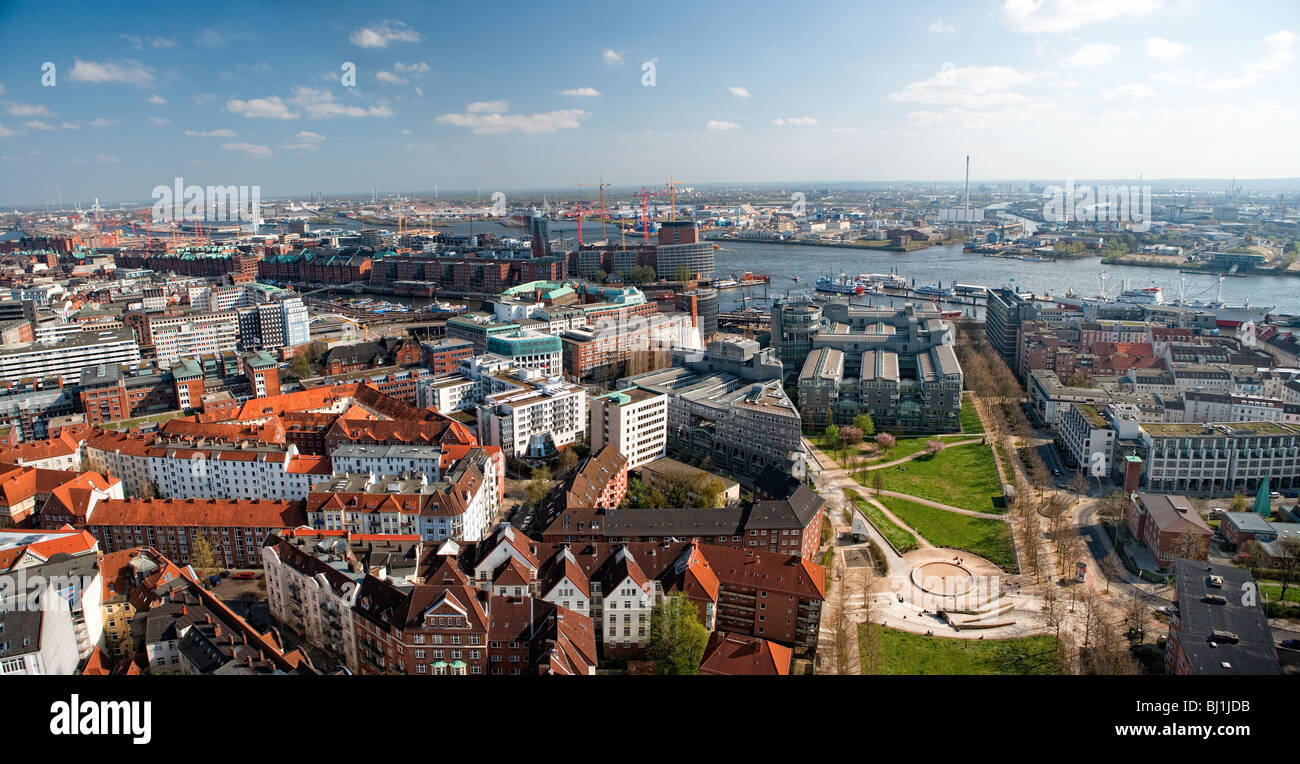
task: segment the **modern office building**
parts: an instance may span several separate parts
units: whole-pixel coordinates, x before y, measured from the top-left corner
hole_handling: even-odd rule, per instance
[[[803,475],[805,457],[799,413],[782,387],[783,369],[772,349],[762,349],[755,340],[733,339],[711,341],[705,351],[674,351],[672,367],[622,379],[618,383],[620,391],[635,388],[668,397],[668,450],[675,455],[698,461],[709,460],[718,468],[742,478],[753,478],[769,465],[796,475]]]
[[[635,469],[666,455],[668,435],[668,395],[636,387],[624,389],[593,397],[590,406],[590,436],[592,453],[598,451],[606,445],[612,445],[628,460],[627,469]]]
[[[87,366],[102,364],[125,364],[133,368],[139,366],[140,350],[133,332],[129,328],[110,331],[89,331],[69,336],[54,344],[31,343],[17,346],[0,347],[0,382],[14,382],[27,378],[43,378],[62,375],[74,381]]]
[[[866,411],[879,426],[931,430],[958,430],[963,374],[952,345],[951,325],[943,321],[937,310],[908,303],[900,309],[854,305],[844,301],[830,301],[819,307],[820,321],[814,326],[806,326],[805,319],[818,314],[800,302],[780,306],[781,326],[772,332],[779,351],[789,342],[801,348],[806,341],[810,346],[799,376],[800,408],[805,424],[823,423],[829,407],[836,422],[844,424]],[[792,319],[793,330],[788,328],[787,318]]]
[[[1012,369],[1018,369],[1019,331],[1022,324],[1038,318],[1037,307],[1027,298],[1008,286],[989,290],[985,315],[985,330],[987,338],[995,350]]]

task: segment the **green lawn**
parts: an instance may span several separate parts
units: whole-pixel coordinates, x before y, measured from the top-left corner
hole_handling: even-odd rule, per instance
[[[984,432],[984,427],[976,410],[971,394],[968,392],[963,392],[962,399],[962,408],[959,413],[959,420],[961,428],[964,433],[980,433]]]
[[[1280,599],[1281,591],[1281,583],[1259,582],[1259,589],[1260,593],[1265,600],[1275,601]],[[1300,586],[1293,585],[1288,587],[1285,601],[1293,603],[1300,603]]]
[[[870,521],[872,525],[883,534],[901,555],[919,548],[919,543],[912,533],[893,522],[876,507],[868,501],[852,491],[844,491],[857,507]]]
[[[1015,565],[1009,525],[1001,520],[972,517],[926,506],[907,500],[880,495],[877,499],[902,521],[911,527],[933,545],[967,551],[985,558],[1007,569],[1012,569]]]
[[[987,513],[1004,513],[1001,485],[992,453],[988,445],[976,443],[950,447],[931,458],[922,457],[899,466],[882,469],[884,489],[912,495],[960,508]],[[870,486],[871,474],[863,471],[856,476],[859,481]]]
[[[154,423],[161,425],[168,421],[185,415],[183,411],[177,410],[157,414],[104,423],[104,429],[126,429],[132,427],[138,427],[145,424]]]
[[[859,629],[875,628],[879,636],[882,665],[878,673],[888,675],[1045,675],[1057,673],[1055,637],[1049,635],[1001,640],[958,639],[918,635],[873,624],[861,624]]]

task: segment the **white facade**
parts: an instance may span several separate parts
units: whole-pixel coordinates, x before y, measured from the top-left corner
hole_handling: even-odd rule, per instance
[[[438,480],[441,468],[442,450],[440,446],[409,445],[378,445],[346,444],[336,447],[330,456],[334,474],[347,473],[384,475],[415,471],[423,472],[430,480]]]
[[[486,445],[499,446],[507,456],[543,455],[585,438],[588,421],[586,392],[582,387],[555,379],[542,383],[522,383],[516,390],[489,395],[477,410],[479,441]]]
[[[227,449],[195,450],[191,449],[152,449],[148,458],[150,479],[158,489],[161,498],[199,498],[305,500],[313,481],[321,478],[319,474],[290,471],[297,453],[297,447],[291,444],[281,451]]]
[[[613,444],[628,460],[628,468],[633,469],[666,455],[668,417],[668,397],[664,394],[654,394],[634,388],[592,398],[590,409],[590,431],[591,447],[593,454],[607,444]]]
[[[150,333],[153,341],[158,361],[161,365],[169,366],[179,360],[210,354],[234,350],[236,346],[236,327],[233,322],[196,320],[151,329]]]
[[[310,643],[320,648],[332,651],[342,645],[344,664],[354,673],[358,671],[355,638],[355,630],[352,615],[359,586],[344,586],[339,593],[331,586],[326,574],[320,573],[311,575],[284,562],[274,546],[264,546],[262,552],[269,612],[272,617],[306,637]]]

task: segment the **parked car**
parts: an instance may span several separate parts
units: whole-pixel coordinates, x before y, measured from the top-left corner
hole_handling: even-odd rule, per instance
[[[256,578],[256,572],[240,572],[232,574],[231,578],[238,580],[252,580]]]
[[[1285,639],[1280,642],[1279,645],[1284,648],[1293,649],[1300,649],[1300,639]]]
[[[1275,491],[1271,492],[1270,493],[1270,498],[1274,499],[1278,499],[1282,497],[1282,493]]]
[[[215,587],[221,583],[222,579],[220,575],[215,574],[209,576],[208,580],[211,587]]]

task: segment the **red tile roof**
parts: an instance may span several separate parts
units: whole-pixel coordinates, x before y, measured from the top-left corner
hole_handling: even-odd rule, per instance
[[[186,499],[124,499],[100,501],[96,506],[87,522],[87,526],[111,526],[120,525],[143,526],[208,527],[215,526],[271,528],[292,528],[306,523],[303,501],[277,500]]]

